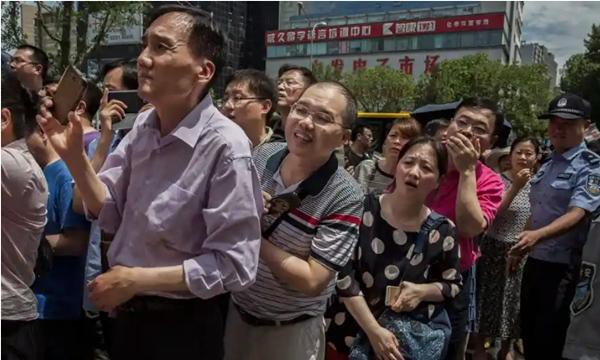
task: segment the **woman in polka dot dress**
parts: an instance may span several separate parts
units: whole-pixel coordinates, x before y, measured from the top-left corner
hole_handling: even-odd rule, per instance
[[[403,348],[393,333],[381,326],[377,320],[385,308],[386,286],[400,286],[400,293],[391,303],[392,310],[399,312],[419,312],[431,317],[443,310],[443,301],[459,293],[462,285],[459,269],[459,258],[454,226],[449,220],[435,222],[438,226],[429,232],[423,251],[416,256],[412,256],[420,229],[432,213],[424,204],[428,194],[438,186],[440,177],[446,173],[447,155],[444,147],[429,138],[419,137],[410,141],[400,152],[394,182],[390,191],[379,196],[372,194],[366,196],[364,213],[358,242],[353,258],[338,275],[337,286],[338,297],[328,310],[327,329],[327,359],[346,359],[356,336],[360,332],[367,337],[373,351],[373,358],[388,359],[402,359]]]

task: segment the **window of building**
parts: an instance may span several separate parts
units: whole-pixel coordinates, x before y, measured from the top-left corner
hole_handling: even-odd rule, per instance
[[[392,38],[389,39],[387,38],[383,40],[383,50],[386,51],[395,51],[397,50],[396,43],[396,39]],[[400,50],[402,49],[397,49]]]
[[[369,50],[367,51],[373,52],[377,52],[384,51],[384,39],[379,38],[377,39],[369,39],[363,40],[365,43],[365,48]]]
[[[326,43],[327,47],[327,54],[329,54],[336,55],[340,53],[340,42],[336,41],[331,41]]]
[[[460,46],[463,47],[474,47],[476,46],[476,42],[475,33],[471,32],[465,32],[460,34]]]
[[[418,36],[418,49],[430,49],[434,48],[434,35],[420,35],[422,36]]]
[[[361,53],[362,51],[362,41],[360,40],[351,40],[353,41],[348,41],[348,53]]]

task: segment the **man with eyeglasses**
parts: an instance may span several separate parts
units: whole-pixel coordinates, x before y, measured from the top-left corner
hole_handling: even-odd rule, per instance
[[[273,112],[277,97],[275,87],[272,81],[268,78],[264,72],[252,69],[236,71],[229,81],[224,92],[223,103],[221,110],[222,113],[241,127],[251,141],[254,147],[261,145],[270,141],[273,135],[273,130],[266,125],[268,120]]]
[[[295,65],[285,64],[279,68],[278,74],[277,89],[278,94],[277,103],[277,111],[281,117],[280,122],[273,125],[274,133],[284,138],[284,133],[286,120],[292,106],[309,86],[317,82],[317,80],[312,71],[305,67]]]
[[[461,102],[446,132],[441,138],[449,153],[448,173],[440,183],[439,188],[428,197],[427,205],[433,210],[447,217],[456,223],[460,244],[460,255],[463,289],[447,306],[452,328],[452,334],[446,359],[455,360],[463,360],[468,336],[467,328],[474,319],[470,314],[469,308],[474,306],[474,289],[471,282],[474,278],[474,266],[479,255],[479,251],[474,239],[482,234],[494,218],[501,203],[504,189],[503,183],[499,175],[479,161],[481,153],[494,145],[503,129],[503,116],[498,109],[496,104],[490,100],[481,98],[467,98]]]
[[[334,290],[336,274],[349,260],[357,240],[362,208],[362,191],[352,177],[339,165],[333,151],[343,143],[356,118],[356,103],[352,95],[343,85],[333,82],[324,82],[311,85],[291,108],[287,119],[285,131],[287,143],[270,143],[257,148],[253,154],[268,211],[261,219],[262,239],[259,266],[256,283],[246,290],[233,294],[227,320],[225,337],[226,359],[233,360],[283,359],[292,360],[323,359],[325,350],[324,315],[326,304]]]
[[[43,87],[44,82],[48,69],[48,57],[44,51],[34,46],[26,44],[18,46],[10,62],[11,69],[15,74],[21,83],[23,87],[27,89],[30,93],[37,94]]]

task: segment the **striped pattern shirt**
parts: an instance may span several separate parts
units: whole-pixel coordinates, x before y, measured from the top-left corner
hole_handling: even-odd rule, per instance
[[[316,172],[327,172],[326,167],[333,173],[319,190],[306,196],[299,207],[293,210],[281,222],[270,235],[269,240],[282,249],[300,258],[307,260],[310,256],[324,266],[336,272],[342,269],[350,258],[357,242],[363,207],[362,203],[363,195],[359,185],[346,171],[338,166],[336,158],[332,158]],[[320,315],[324,313],[327,301],[334,292],[335,278],[331,281],[319,296],[311,297],[289,287],[277,279],[266,264],[260,260],[255,284],[241,292],[233,293],[233,300],[240,309],[258,318],[283,321],[293,319],[302,315]],[[256,148],[253,156],[260,180],[262,190],[273,196],[278,195],[283,190],[277,175],[287,144],[283,143],[269,143]],[[262,230],[266,229],[276,220],[278,216],[264,214],[261,221]]]

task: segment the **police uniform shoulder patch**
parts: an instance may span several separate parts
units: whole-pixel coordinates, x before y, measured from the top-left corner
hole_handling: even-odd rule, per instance
[[[590,165],[595,165],[600,164],[600,156],[599,156],[593,152],[589,151],[583,151],[581,154],[582,159],[588,163]]]
[[[587,192],[594,196],[596,196],[600,195],[600,175],[593,174],[589,174],[587,178],[586,183],[586,188]]]
[[[592,304],[594,296],[592,285],[596,275],[596,264],[584,261],[581,265],[580,270],[580,279],[576,286],[575,294],[570,306],[570,309],[573,316],[577,316],[587,309]]]

